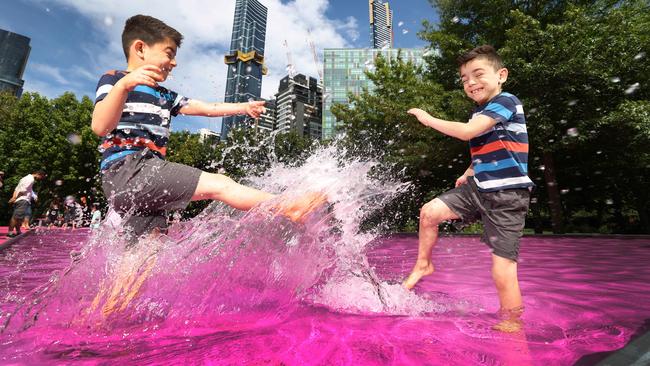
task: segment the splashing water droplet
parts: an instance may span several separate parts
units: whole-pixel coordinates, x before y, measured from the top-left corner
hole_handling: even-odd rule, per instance
[[[572,137],[576,137],[580,134],[579,133],[577,128],[569,128],[567,131],[567,135],[571,136]]]
[[[248,65],[250,66],[247,66],[245,70],[246,70],[247,73],[251,73],[252,71],[252,66]]]
[[[67,136],[68,143],[69,142],[74,145],[77,145],[81,143],[82,141],[82,139],[78,134],[72,133]]]
[[[409,32],[409,30],[407,29],[403,29],[402,32],[402,34],[408,34]]]
[[[626,95],[627,93],[628,95],[633,93],[639,88],[640,84],[638,82],[631,85],[624,91]]]
[[[63,181],[61,180],[57,180],[54,182],[56,186],[60,186],[63,185]]]
[[[608,199],[604,202],[608,205],[613,205],[613,203],[614,203],[612,199]]]
[[[403,21],[399,21],[398,23],[398,27],[400,27],[405,23]]]
[[[613,77],[609,80],[613,83],[617,83],[620,82],[621,78],[620,80],[620,77]]]
[[[460,22],[460,18],[458,16],[454,16],[451,20],[453,23],[457,23]]]
[[[573,106],[577,104],[577,100],[572,100],[567,103],[569,106]]]
[[[646,53],[645,52],[642,52],[638,53],[638,54],[634,56],[634,60],[640,60],[645,57]]]
[[[106,26],[112,26],[114,22],[112,17],[108,15],[106,16],[105,16],[103,21]]]

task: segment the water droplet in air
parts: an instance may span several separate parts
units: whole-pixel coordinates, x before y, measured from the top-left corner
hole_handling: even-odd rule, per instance
[[[620,77],[613,77],[609,80],[613,83],[617,83],[620,82],[621,78],[620,80]]]
[[[400,27],[405,23],[403,21],[399,21],[398,23],[398,27]]]
[[[608,199],[604,202],[608,205],[612,205],[614,203],[612,199]]]
[[[645,57],[646,53],[645,52],[642,52],[638,53],[638,54],[634,56],[634,60],[640,60]]]
[[[576,137],[580,134],[579,133],[577,129],[578,128],[569,128],[567,131],[567,135],[571,136],[572,137]]]
[[[113,19],[112,17],[107,15],[108,16],[105,16],[103,21],[106,26],[112,26],[113,24]]]
[[[55,183],[56,186],[61,186],[63,183],[63,181],[61,180],[56,180]]]
[[[82,142],[82,138],[77,134],[72,133],[67,136],[67,139],[71,144],[76,145],[80,144]]]
[[[625,90],[625,94],[630,94],[634,93],[639,87],[640,85],[638,82],[631,85]]]
[[[569,106],[573,106],[577,104],[577,100],[572,100],[567,103]]]
[[[402,33],[405,34],[409,33],[409,30],[405,29],[404,30],[403,28]]]
[[[454,23],[458,23],[460,20],[461,19],[457,16],[455,16],[450,20]]]
[[[247,66],[245,70],[246,70],[247,74],[248,73],[252,72],[252,66],[248,65],[250,66]]]

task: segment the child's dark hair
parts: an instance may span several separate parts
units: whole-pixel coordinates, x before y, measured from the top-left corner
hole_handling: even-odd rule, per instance
[[[504,67],[501,57],[497,53],[494,47],[490,45],[482,45],[471,50],[463,54],[457,58],[457,62],[459,67],[460,67],[475,59],[480,58],[486,59],[496,70],[498,70]]]
[[[126,20],[124,29],[122,33],[122,45],[127,61],[129,57],[129,49],[133,41],[140,39],[148,45],[152,45],[156,43],[161,42],[168,38],[172,39],[179,48],[183,38],[182,34],[173,28],[167,25],[163,22],[153,17],[145,15],[136,15]]]

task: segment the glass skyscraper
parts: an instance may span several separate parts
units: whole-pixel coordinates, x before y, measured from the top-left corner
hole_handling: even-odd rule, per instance
[[[19,97],[22,94],[24,82],[22,78],[31,49],[30,44],[30,38],[14,33],[0,29],[0,92],[7,91]]]
[[[390,8],[389,3],[381,0],[369,0],[369,8],[370,30],[371,43],[373,48],[392,48],[394,44],[393,25],[392,27],[393,15],[392,11]]]
[[[348,93],[359,95],[365,87],[370,91],[374,90],[374,85],[365,75],[366,70],[370,71],[374,70],[374,61],[380,53],[386,59],[395,59],[400,51],[403,61],[410,61],[417,65],[424,65],[423,56],[425,49],[341,49],[324,49],[324,87],[322,121],[322,133],[324,139],[334,137],[337,123],[335,116],[331,112],[331,106],[335,103],[348,103]]]
[[[227,79],[225,95],[225,102],[234,103],[247,102],[252,99],[259,100],[261,95],[262,77],[268,72],[264,62],[264,54],[267,14],[267,9],[258,0],[236,0],[234,19],[230,50],[225,57],[225,62],[228,66]],[[242,115],[225,117],[223,119],[221,134],[222,139],[226,138],[230,129],[243,123],[247,117]]]

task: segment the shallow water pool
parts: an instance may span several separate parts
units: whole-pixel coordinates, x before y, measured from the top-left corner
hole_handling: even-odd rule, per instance
[[[491,331],[498,303],[490,275],[490,252],[475,236],[442,237],[434,250],[435,273],[421,281],[414,290],[420,297],[434,304],[433,311],[415,316],[400,316],[366,312],[344,312],[308,301],[298,301],[295,306],[262,301],[255,307],[235,310],[197,313],[183,321],[183,314],[126,322],[117,322],[98,328],[38,319],[23,324],[24,329],[5,331],[0,337],[0,359],[2,364],[94,364],[335,365],[592,365],[649,329],[650,297],[647,285],[650,280],[650,238],[576,237],[525,237],[522,241],[520,279],[526,309],[524,314],[525,328],[523,332],[508,334]],[[29,301],[52,301],[40,295],[48,282],[75,280],[62,272],[71,262],[70,252],[83,246],[89,234],[85,231],[46,231],[29,234],[0,253],[0,301],[3,324],[19,306],[40,306]],[[396,235],[374,241],[367,251],[368,261],[382,281],[398,282],[409,273],[417,251],[417,237],[413,235]]]

